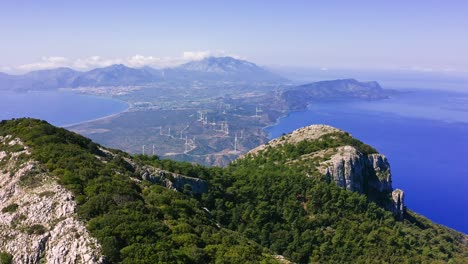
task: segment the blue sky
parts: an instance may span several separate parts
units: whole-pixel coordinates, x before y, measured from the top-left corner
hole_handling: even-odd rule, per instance
[[[209,55],[233,55],[264,65],[274,65],[331,68],[376,69],[411,69],[421,71],[450,71],[468,73],[468,1],[435,1],[427,0],[399,1],[312,1],[218,1],[66,1],[10,1],[0,0],[0,29],[1,35],[0,68],[7,71],[27,70],[60,66],[70,66],[82,69],[116,63],[123,63],[133,66],[148,64],[156,67],[175,64]]]

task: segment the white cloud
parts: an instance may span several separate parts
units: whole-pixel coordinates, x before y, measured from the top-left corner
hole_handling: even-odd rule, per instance
[[[47,69],[55,68],[60,67],[64,67],[68,66],[69,61],[67,58],[63,57],[55,56],[51,56],[53,57],[42,57],[40,62],[33,63],[20,65],[14,68],[18,69],[16,70],[25,71],[29,71]]]
[[[147,66],[158,68],[171,67],[179,65],[188,61],[190,60],[185,59],[182,57],[163,57],[163,58],[151,56],[135,55],[134,56],[127,58],[123,64],[128,65],[126,66],[137,68]]]
[[[146,56],[140,55],[136,55],[129,58],[128,59],[126,65],[132,67],[155,66],[158,65],[162,62],[161,58],[150,56],[144,57]]]
[[[208,57],[213,56],[211,51],[184,51],[183,54],[182,58],[189,61],[192,60],[201,60]]]
[[[208,57],[218,57],[229,56],[238,59],[243,59],[243,58],[234,54],[230,54],[223,50],[207,51],[209,50],[205,51],[187,51],[183,52],[183,56],[182,57],[183,59],[188,61],[197,60],[201,60]]]
[[[85,58],[71,59],[58,56],[44,57],[38,62],[10,67],[2,67],[1,69],[7,72],[26,72],[36,70],[48,69],[60,67],[68,67],[83,71],[101,67],[106,67],[115,64],[123,64],[127,66],[137,68],[147,66],[156,68],[173,67],[190,61],[203,59],[212,56],[231,56],[235,58],[240,58],[239,56],[228,54],[223,50],[211,51],[206,50],[204,51],[184,51],[181,56],[171,57],[164,57],[146,56],[138,54],[127,58],[106,58],[99,56],[93,56]]]
[[[119,64],[124,63],[124,61],[120,59],[109,59],[103,58],[99,56],[93,56],[83,59],[78,59],[72,62],[69,66],[69,67],[81,70],[85,70],[94,68],[105,67],[115,64]]]

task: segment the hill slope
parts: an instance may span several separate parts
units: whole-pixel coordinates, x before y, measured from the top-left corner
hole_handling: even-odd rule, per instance
[[[435,224],[403,207],[392,194],[391,177],[386,160],[371,147],[353,138],[345,132],[326,126],[316,126],[305,128],[256,149],[226,168],[210,168],[140,155],[133,157],[123,152],[104,148],[79,135],[35,119],[19,119],[0,122],[0,168],[2,185],[0,189],[0,222],[5,224],[0,226],[0,255],[13,254],[14,261],[20,262],[26,256],[34,263],[53,260],[51,256],[62,257],[78,262],[85,260],[63,252],[80,252],[87,248],[79,242],[79,249],[64,244],[61,251],[52,251],[55,231],[65,220],[57,213],[58,220],[48,219],[39,227],[32,209],[53,204],[61,208],[67,203],[77,210],[65,210],[68,221],[72,221],[77,241],[70,237],[73,245],[88,231],[88,241],[98,241],[93,251],[85,251],[95,262],[126,263],[276,263],[283,257],[273,257],[277,253],[297,263],[318,262],[351,263],[372,262],[377,259],[387,262],[462,262],[468,255],[465,235]],[[27,240],[43,245],[33,248],[21,247]],[[22,202],[20,197],[25,194],[30,198],[28,204]],[[34,164],[35,170],[24,170],[29,164]],[[15,235],[13,239],[7,237],[12,231]]]
[[[144,166],[122,152],[105,149],[85,138],[42,121],[31,119],[19,119],[0,122],[0,154],[2,185],[0,189],[0,223],[5,224],[0,226],[0,254],[13,256],[14,263],[37,263],[57,261],[71,263],[181,263],[203,263],[224,261],[231,263],[261,262],[272,263],[276,262],[262,247],[239,234],[218,226],[196,198],[196,191],[191,191],[191,184],[199,180],[159,170],[151,166]],[[94,241],[83,236],[87,231],[100,243],[89,250],[83,241]],[[186,194],[172,190],[178,188]],[[68,235],[59,237],[68,230]],[[29,164],[34,164],[34,171]],[[85,225],[88,231],[82,230]]]

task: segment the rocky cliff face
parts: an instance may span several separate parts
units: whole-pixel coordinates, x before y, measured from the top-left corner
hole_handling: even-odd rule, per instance
[[[404,193],[402,190],[398,189],[397,189],[392,192],[392,199],[393,203],[389,205],[392,207],[388,208],[400,219],[402,219],[404,216],[405,209],[404,202]]]
[[[377,154],[364,155],[352,146],[344,146],[336,149],[336,153],[328,160],[322,162],[321,164],[320,171],[325,175],[332,180],[339,186],[348,190],[355,191],[361,193],[368,193],[370,190],[380,192],[392,192],[392,187],[390,173],[390,166],[385,156]]]
[[[161,185],[169,189],[177,191],[182,191],[188,187],[192,193],[199,194],[204,193],[208,191],[208,184],[206,181],[196,178],[189,177],[182,175],[169,172],[161,169],[145,167],[141,170],[140,174],[142,179],[157,184]]]
[[[395,214],[399,218],[403,218],[404,206],[403,198],[404,192],[398,189],[393,191],[390,166],[386,157],[380,154],[373,154],[365,155],[361,153],[355,148],[351,146],[344,146],[336,149],[336,153],[329,159],[321,163],[319,170],[327,177],[339,186],[348,190],[358,192],[362,194],[366,194],[370,199],[380,199],[390,195],[392,199],[385,203],[384,206]]]
[[[199,194],[208,192],[208,183],[201,179],[190,177],[165,170],[151,166],[138,164],[133,160],[125,157],[125,160],[139,176],[137,180],[145,180],[150,182],[156,184],[163,186],[171,190],[176,191],[183,192],[187,187],[192,193]],[[103,148],[100,148],[101,151],[105,153],[109,156],[115,156],[115,154]]]
[[[13,263],[103,263],[100,244],[86,230],[84,223],[78,220],[75,213],[76,205],[72,193],[57,183],[56,179],[45,172],[38,163],[30,159],[29,149],[19,139],[15,139],[10,136],[0,137],[0,238],[0,252],[5,252],[13,256]]]

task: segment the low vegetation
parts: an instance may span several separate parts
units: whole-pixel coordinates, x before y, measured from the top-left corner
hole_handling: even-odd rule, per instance
[[[5,207],[1,210],[3,214],[4,213],[11,213],[15,212],[18,208],[19,207],[18,204],[14,203],[11,204]]]
[[[46,232],[46,228],[42,225],[38,224],[34,224],[26,229],[26,233],[31,235],[32,234],[37,235],[41,235],[45,233]]]
[[[10,254],[6,252],[0,252],[0,264],[11,264],[12,262],[13,256]]]
[[[352,137],[348,133],[338,132],[332,132],[334,133],[329,133],[322,136],[316,140],[305,140],[301,141],[296,144],[292,143],[281,144],[273,147],[269,146],[264,150],[260,152],[260,156],[255,158],[257,163],[261,163],[271,161],[283,162],[290,160],[295,160],[306,154],[313,153],[322,150],[344,146],[352,146],[365,155],[369,154],[378,153],[376,149]]]

